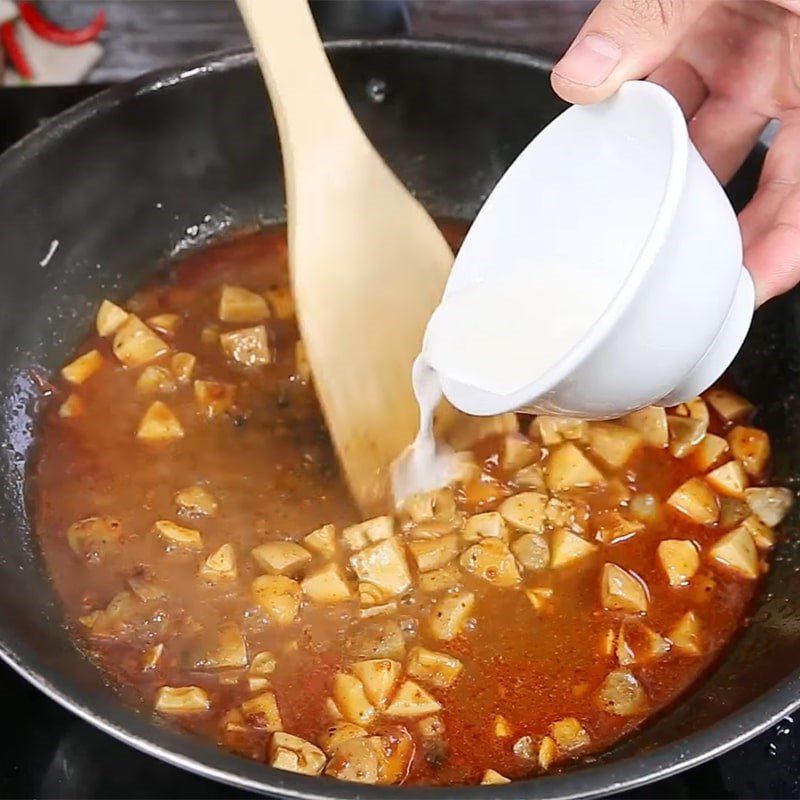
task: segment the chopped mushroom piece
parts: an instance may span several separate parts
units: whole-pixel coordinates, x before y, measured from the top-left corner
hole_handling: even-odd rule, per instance
[[[740,526],[722,536],[711,548],[709,552],[710,557],[718,563],[746,578],[753,579],[757,578],[759,574],[759,558],[757,549],[750,533],[746,527]]]
[[[678,587],[687,585],[697,572],[700,565],[700,558],[696,545],[690,540],[665,539],[660,542],[657,548],[657,556],[662,567],[667,576],[670,586]]]
[[[369,736],[365,737],[353,737],[341,743],[334,752],[325,769],[325,774],[340,780],[369,784],[376,784],[380,782],[380,768],[383,757],[383,739],[378,736]]]
[[[481,785],[493,785],[506,784],[511,782],[510,779],[493,769],[486,769],[483,774],[481,781]]]
[[[351,557],[350,563],[360,581],[368,584],[377,590],[378,602],[383,602],[403,593],[411,586],[411,577],[404,550],[398,537],[392,536],[362,550]]]
[[[423,573],[418,576],[418,585],[421,591],[432,593],[441,592],[456,586],[462,581],[462,574],[454,561],[441,568]]]
[[[596,551],[596,545],[565,529],[560,529],[553,532],[550,544],[551,559],[550,566],[554,568],[563,567],[583,559]]]
[[[200,413],[208,419],[212,419],[230,411],[234,404],[236,395],[236,386],[224,382],[208,380],[195,380],[193,385],[196,404]]]
[[[428,628],[431,635],[435,638],[447,641],[454,639],[461,633],[471,613],[475,603],[475,595],[470,592],[460,592],[460,593],[443,597],[438,600],[431,612],[428,619]]]
[[[67,419],[75,418],[83,416],[86,412],[87,408],[84,400],[76,394],[70,394],[67,398],[61,405],[58,412],[59,417]]]
[[[199,577],[212,584],[235,580],[239,577],[235,550],[231,544],[223,544],[213,552],[205,559],[198,572]]]
[[[707,432],[707,423],[690,417],[668,416],[668,422],[670,437],[669,450],[675,458],[682,459],[690,455],[703,440]]]
[[[396,692],[392,701],[385,711],[386,715],[400,717],[419,717],[434,713],[441,709],[441,704],[414,681],[406,680],[401,685]]]
[[[159,712],[174,715],[184,715],[202,713],[210,710],[211,704],[208,694],[201,688],[194,686],[177,687],[163,686],[158,691],[156,698],[155,709]]]
[[[107,337],[115,333],[121,325],[125,322],[129,315],[127,311],[108,300],[104,299],[99,308],[96,317],[96,329],[98,334],[103,337]]]
[[[257,293],[239,286],[223,285],[218,310],[218,316],[221,321],[232,323],[253,323],[260,322],[269,317],[269,308],[265,299]]]
[[[601,580],[601,594],[603,606],[608,610],[623,611],[638,613],[646,613],[648,608],[648,596],[646,586],[639,578],[615,564],[606,563],[603,568]]]
[[[588,437],[588,426],[584,420],[566,417],[539,415],[531,422],[530,435],[540,439],[544,445],[550,447],[561,443],[565,440],[586,441]]]
[[[184,352],[178,352],[173,355],[170,361],[171,370],[175,378],[179,384],[186,384],[190,381],[196,365],[196,357],[192,354]]]
[[[264,572],[270,574],[282,574],[295,575],[306,567],[311,560],[311,554],[300,545],[291,541],[270,541],[258,546],[251,551],[251,555],[260,569]]]
[[[742,526],[746,528],[750,533],[756,546],[760,550],[768,550],[772,548],[776,542],[774,530],[768,526],[755,514],[752,514],[742,521]]]
[[[144,415],[139,425],[136,436],[139,440],[151,443],[161,443],[173,441],[183,438],[184,430],[180,422],[168,406],[161,401],[154,401]]]
[[[638,432],[647,446],[658,448],[666,448],[669,440],[669,433],[666,412],[664,408],[655,406],[650,406],[621,418],[622,423]]]
[[[628,666],[647,662],[659,658],[669,652],[669,643],[660,635],[648,626],[637,620],[624,620],[616,644],[616,654],[618,662],[621,666]]]
[[[687,611],[680,619],[668,634],[670,640],[676,648],[687,654],[696,656],[702,654],[702,640],[699,620],[694,611]]]
[[[356,676],[340,672],[335,675],[333,681],[333,699],[346,720],[361,725],[368,725],[376,718],[377,711],[367,697],[364,685]]]
[[[90,377],[101,369],[104,362],[102,356],[98,350],[94,349],[77,358],[60,371],[65,380],[74,385],[79,385],[83,383]]]
[[[550,563],[550,549],[547,539],[539,533],[526,533],[516,539],[511,545],[511,550],[519,563],[527,570],[536,571],[547,568]]]
[[[66,535],[69,546],[76,554],[92,564],[98,564],[108,557],[119,551],[123,531],[121,522],[115,518],[106,516],[92,516],[81,520],[70,525]]]
[[[523,532],[543,532],[545,520],[545,509],[547,502],[547,496],[541,492],[530,491],[518,494],[508,498],[501,503],[498,510],[503,519],[511,526]]]
[[[325,754],[317,747],[304,739],[281,731],[276,731],[271,737],[269,747],[269,764],[276,768],[308,775],[320,775],[326,763]]]
[[[272,691],[266,691],[242,703],[239,709],[247,723],[256,729],[274,732],[283,730],[283,721],[280,713],[275,695]]]
[[[168,345],[142,321],[137,316],[130,314],[125,321],[115,332],[112,349],[114,354],[120,362],[129,367],[136,367],[149,362],[167,353],[169,349]]]
[[[705,394],[705,400],[724,421],[729,422],[741,422],[746,420],[754,413],[754,408],[749,402],[732,392],[720,389],[712,389]]]
[[[428,683],[437,688],[448,688],[457,680],[463,669],[463,663],[456,658],[445,653],[433,651],[420,646],[415,646],[410,650],[406,669],[409,676],[418,680]]]
[[[522,580],[515,560],[507,545],[499,539],[487,538],[471,546],[461,555],[460,562],[461,566],[465,571],[478,577],[498,587],[508,587],[516,585]]]
[[[555,742],[559,750],[563,752],[571,752],[589,746],[591,743],[590,737],[579,721],[573,717],[567,717],[551,724],[550,729],[550,735]]]
[[[706,475],[706,480],[715,490],[721,494],[736,498],[743,498],[745,489],[748,485],[748,480],[747,475],[740,462],[733,460],[713,470]]]
[[[637,431],[630,427],[613,423],[603,422],[594,422],[589,424],[589,447],[594,453],[612,468],[621,468],[628,462],[643,443],[643,436]]]
[[[605,484],[605,478],[601,473],[573,443],[566,443],[557,448],[551,455],[547,466],[546,475],[547,488],[551,491],[564,491],[574,488],[601,486]]]
[[[781,523],[794,502],[795,496],[791,490],[781,487],[759,487],[745,489],[745,497],[748,507],[766,524],[773,528]]]
[[[636,677],[628,669],[617,669],[608,674],[598,693],[598,701],[605,712],[618,716],[631,716],[640,714],[645,712],[649,705],[647,694]]]
[[[303,592],[311,601],[321,604],[326,604],[342,602],[351,598],[351,591],[337,564],[331,563],[311,573],[305,577],[301,584]]]
[[[707,484],[701,478],[690,478],[675,490],[667,501],[670,506],[699,524],[712,525],[718,521],[719,515],[719,507],[715,496]]]
[[[354,663],[351,667],[351,671],[361,682],[368,700],[379,709],[384,707],[392,693],[401,671],[401,663],[391,659],[370,659]]]
[[[539,458],[541,452],[539,447],[521,434],[511,434],[506,436],[503,442],[502,457],[500,463],[502,469],[512,472],[516,472],[530,465]]]
[[[769,438],[765,432],[759,429],[741,426],[736,426],[728,434],[728,440],[732,453],[741,463],[747,474],[756,477],[762,476],[766,469],[771,453]]]
[[[221,347],[228,360],[244,366],[251,367],[268,365],[272,362],[272,358],[269,347],[265,325],[258,325],[221,334],[219,338]]]
[[[180,513],[192,516],[204,516],[211,517],[216,516],[219,507],[217,501],[208,489],[200,485],[192,485],[179,490],[175,495],[174,499]]]
[[[297,617],[302,597],[302,592],[300,584],[288,577],[279,575],[264,575],[255,579],[251,585],[251,592],[254,599],[272,621],[279,625],[288,625]]]
[[[458,555],[460,546],[458,536],[454,534],[449,534],[438,538],[413,541],[408,544],[408,548],[415,562],[419,572],[426,572],[442,567],[451,561]]]
[[[639,533],[645,529],[645,525],[641,522],[627,519],[615,511],[604,513],[600,518],[598,524],[596,538],[606,544],[612,544],[624,541]]]
[[[692,452],[692,458],[693,462],[699,470],[704,471],[708,470],[720,463],[730,449],[727,441],[723,438],[714,434],[707,434]]]
[[[336,530],[334,524],[326,524],[305,536],[303,540],[306,546],[322,557],[328,559],[333,558],[336,551]]]
[[[543,770],[548,770],[557,756],[557,748],[553,739],[549,736],[545,736],[541,741],[538,753],[538,763]]]
[[[203,546],[202,536],[198,530],[193,529],[181,526],[169,520],[159,520],[154,525],[154,529],[159,536],[165,540],[168,544],[178,548],[190,550],[200,550]]]
[[[468,518],[464,526],[462,537],[465,541],[473,543],[487,537],[500,539],[504,541],[508,541],[509,535],[506,524],[501,513],[493,511],[476,514]]]
[[[394,535],[394,520],[388,516],[381,516],[346,527],[342,532],[342,538],[348,549],[354,552],[361,550],[371,543],[375,543],[389,538]]]
[[[159,332],[165,335],[174,335],[182,322],[182,318],[179,314],[173,313],[165,313],[149,317],[146,321],[149,326]]]
[[[145,395],[150,394],[165,393],[169,394],[175,392],[177,388],[176,382],[171,372],[164,367],[151,365],[147,365],[144,369],[137,380],[136,385],[136,389],[137,393]]]

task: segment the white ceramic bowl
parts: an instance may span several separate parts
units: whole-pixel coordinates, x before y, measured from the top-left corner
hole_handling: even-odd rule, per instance
[[[689,139],[683,114],[674,98],[663,88],[647,82],[628,82],[610,100],[594,106],[572,106],[542,131],[512,164],[481,209],[457,257],[444,295],[487,277],[488,270],[536,270],[544,282],[556,265],[580,282],[591,269],[611,284],[610,303],[576,346],[566,352],[554,367],[512,394],[498,395],[440,376],[445,397],[466,413],[485,415],[516,409],[593,418],[612,418],[650,404],[672,405],[689,399],[709,387],[730,364],[745,338],[754,311],[754,286],[742,263],[742,245],[737,219],[724,191]],[[531,314],[537,313],[535,296],[531,298]]]

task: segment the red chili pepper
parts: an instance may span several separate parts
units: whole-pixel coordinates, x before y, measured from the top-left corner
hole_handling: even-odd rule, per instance
[[[13,67],[20,76],[25,79],[33,79],[33,72],[16,36],[15,24],[13,20],[9,20],[0,25],[0,41]]]
[[[75,29],[66,29],[47,19],[37,8],[33,0],[26,0],[19,4],[19,10],[22,17],[36,35],[52,43],[64,45],[76,45],[85,43],[95,40],[106,25],[106,16],[103,10],[99,11],[92,21],[83,28]]]

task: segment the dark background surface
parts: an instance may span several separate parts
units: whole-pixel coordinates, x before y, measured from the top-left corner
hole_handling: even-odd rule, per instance
[[[138,753],[89,726],[42,695],[6,667],[0,665],[0,687],[6,731],[0,751],[0,797],[71,798],[188,798],[245,797],[243,793],[186,773]],[[213,50],[245,44],[244,32],[231,0],[110,0],[100,3],[89,0],[48,0],[42,5],[60,21],[78,26],[90,16],[94,7],[106,7],[110,25],[103,39],[107,55],[89,78],[93,86],[0,90],[0,151],[50,116],[109,83]],[[555,59],[568,43],[592,4],[583,0],[493,0],[412,0],[400,11],[385,4],[369,22],[363,20],[364,3],[338,3],[330,0],[317,5],[318,20],[329,36],[400,32],[407,27],[413,35],[474,39],[535,50]],[[800,728],[791,717],[758,738],[713,761],[684,774],[621,796],[634,798],[800,798]]]

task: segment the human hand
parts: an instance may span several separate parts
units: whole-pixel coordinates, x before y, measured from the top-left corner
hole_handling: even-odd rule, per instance
[[[766,158],[756,195],[739,216],[745,250],[744,260],[755,281],[758,304],[790,289],[800,281],[800,0],[601,0],[564,56],[554,67],[551,80],[556,93],[572,103],[594,103],[611,95],[626,80],[648,77],[668,89],[679,101],[688,120],[691,139],[723,184],[733,176],[770,120],[780,120],[778,132]]]

